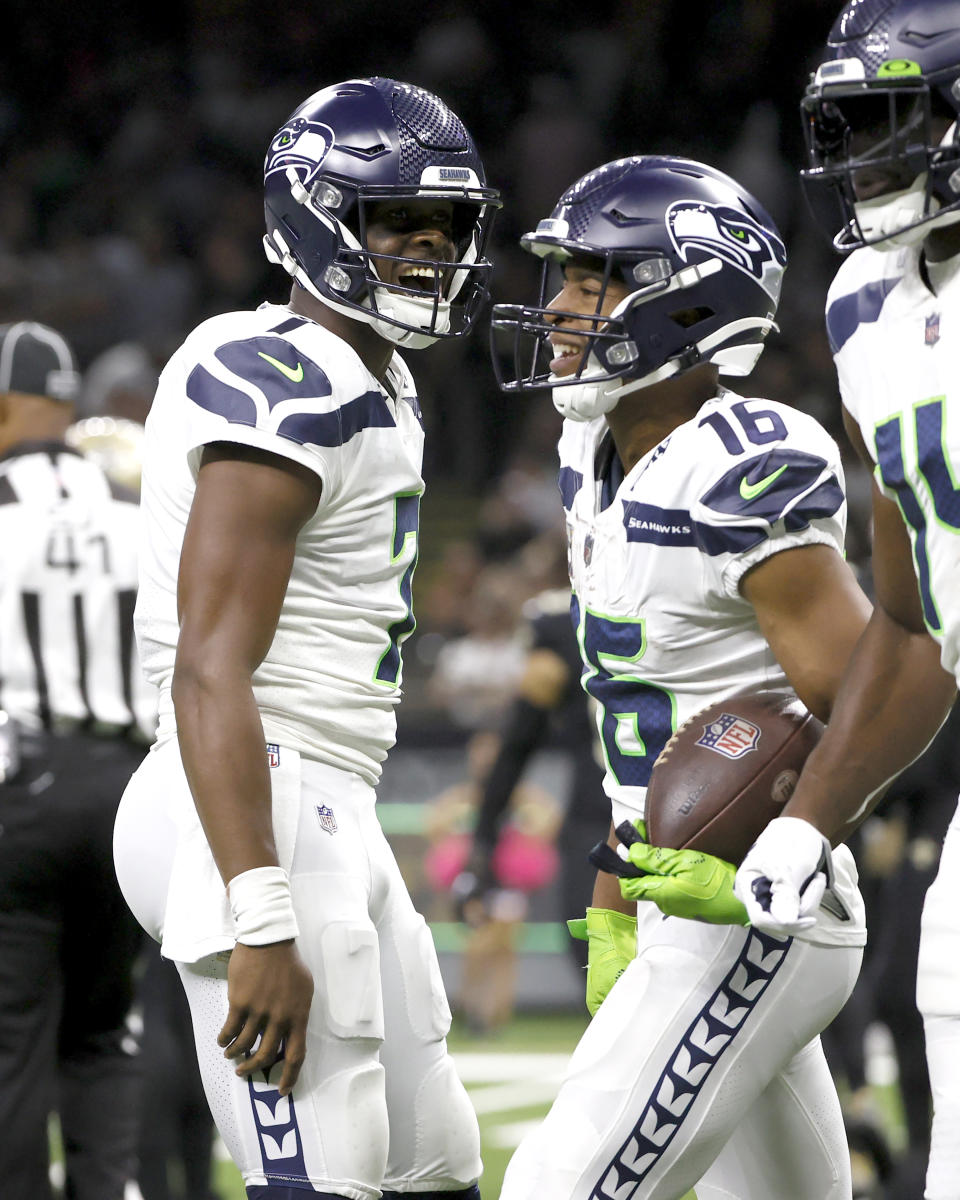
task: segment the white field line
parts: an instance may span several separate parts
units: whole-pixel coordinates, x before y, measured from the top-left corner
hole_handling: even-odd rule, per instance
[[[525,1052],[511,1053],[455,1052],[452,1057],[459,1076],[465,1084],[486,1083],[501,1083],[509,1081],[536,1079],[553,1079],[559,1083],[570,1059],[570,1053]]]
[[[487,1142],[501,1149],[515,1149],[527,1134],[536,1129],[541,1123],[540,1119],[528,1120],[498,1124],[487,1128],[484,1135]]]
[[[550,1104],[556,1095],[569,1059],[567,1054],[541,1053],[493,1054],[477,1053],[454,1054],[454,1062],[462,1080],[470,1089],[471,1101],[478,1116],[509,1112],[533,1106]],[[501,1144],[516,1145],[512,1140]]]

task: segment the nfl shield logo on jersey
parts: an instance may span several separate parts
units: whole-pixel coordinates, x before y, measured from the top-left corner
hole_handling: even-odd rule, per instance
[[[319,805],[315,810],[322,829],[332,835],[337,831],[338,827],[336,819],[332,809],[324,805]]]
[[[280,763],[280,748],[278,744],[267,744],[266,748],[268,760],[268,765],[272,768],[279,767]]]
[[[721,713],[718,719],[705,727],[703,733],[696,744],[721,754],[731,759],[736,759],[756,749],[760,735],[760,728],[752,722],[732,714]]]
[[[925,321],[924,341],[926,346],[933,346],[939,341],[940,335],[940,313],[934,313],[926,316]]]

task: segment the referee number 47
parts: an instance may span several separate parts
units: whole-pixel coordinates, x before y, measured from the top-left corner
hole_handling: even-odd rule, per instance
[[[50,568],[67,571],[71,576],[81,569],[98,570],[107,575],[111,573],[110,549],[107,537],[103,532],[86,535],[78,534],[76,530],[65,527],[55,527],[51,532],[47,541],[44,564]]]

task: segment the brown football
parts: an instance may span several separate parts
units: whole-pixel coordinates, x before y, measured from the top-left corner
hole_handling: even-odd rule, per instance
[[[738,865],[767,822],[779,815],[793,791],[804,762],[822,734],[823,724],[805,709],[795,695],[768,692],[738,694],[704,709],[682,725],[663,749],[654,766],[646,798],[646,826],[648,843],[679,849],[700,849]]]

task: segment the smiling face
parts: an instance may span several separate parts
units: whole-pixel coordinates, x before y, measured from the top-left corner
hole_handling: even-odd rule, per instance
[[[453,201],[437,198],[381,200],[371,205],[366,220],[366,245],[371,254],[371,262],[384,284],[434,295],[441,289],[445,289],[453,272],[444,271],[435,264],[452,263],[457,255],[453,239],[454,207]],[[414,259],[418,262],[395,261],[396,259]]]
[[[609,315],[628,294],[628,288],[619,278],[609,277],[604,288],[604,265],[602,260],[591,256],[575,255],[563,265],[563,286],[547,307],[548,318],[554,327],[549,337],[554,356],[550,363],[550,371],[556,376],[570,376],[579,369],[587,346],[586,339],[579,331],[589,334],[603,328],[604,323],[596,318]]]

